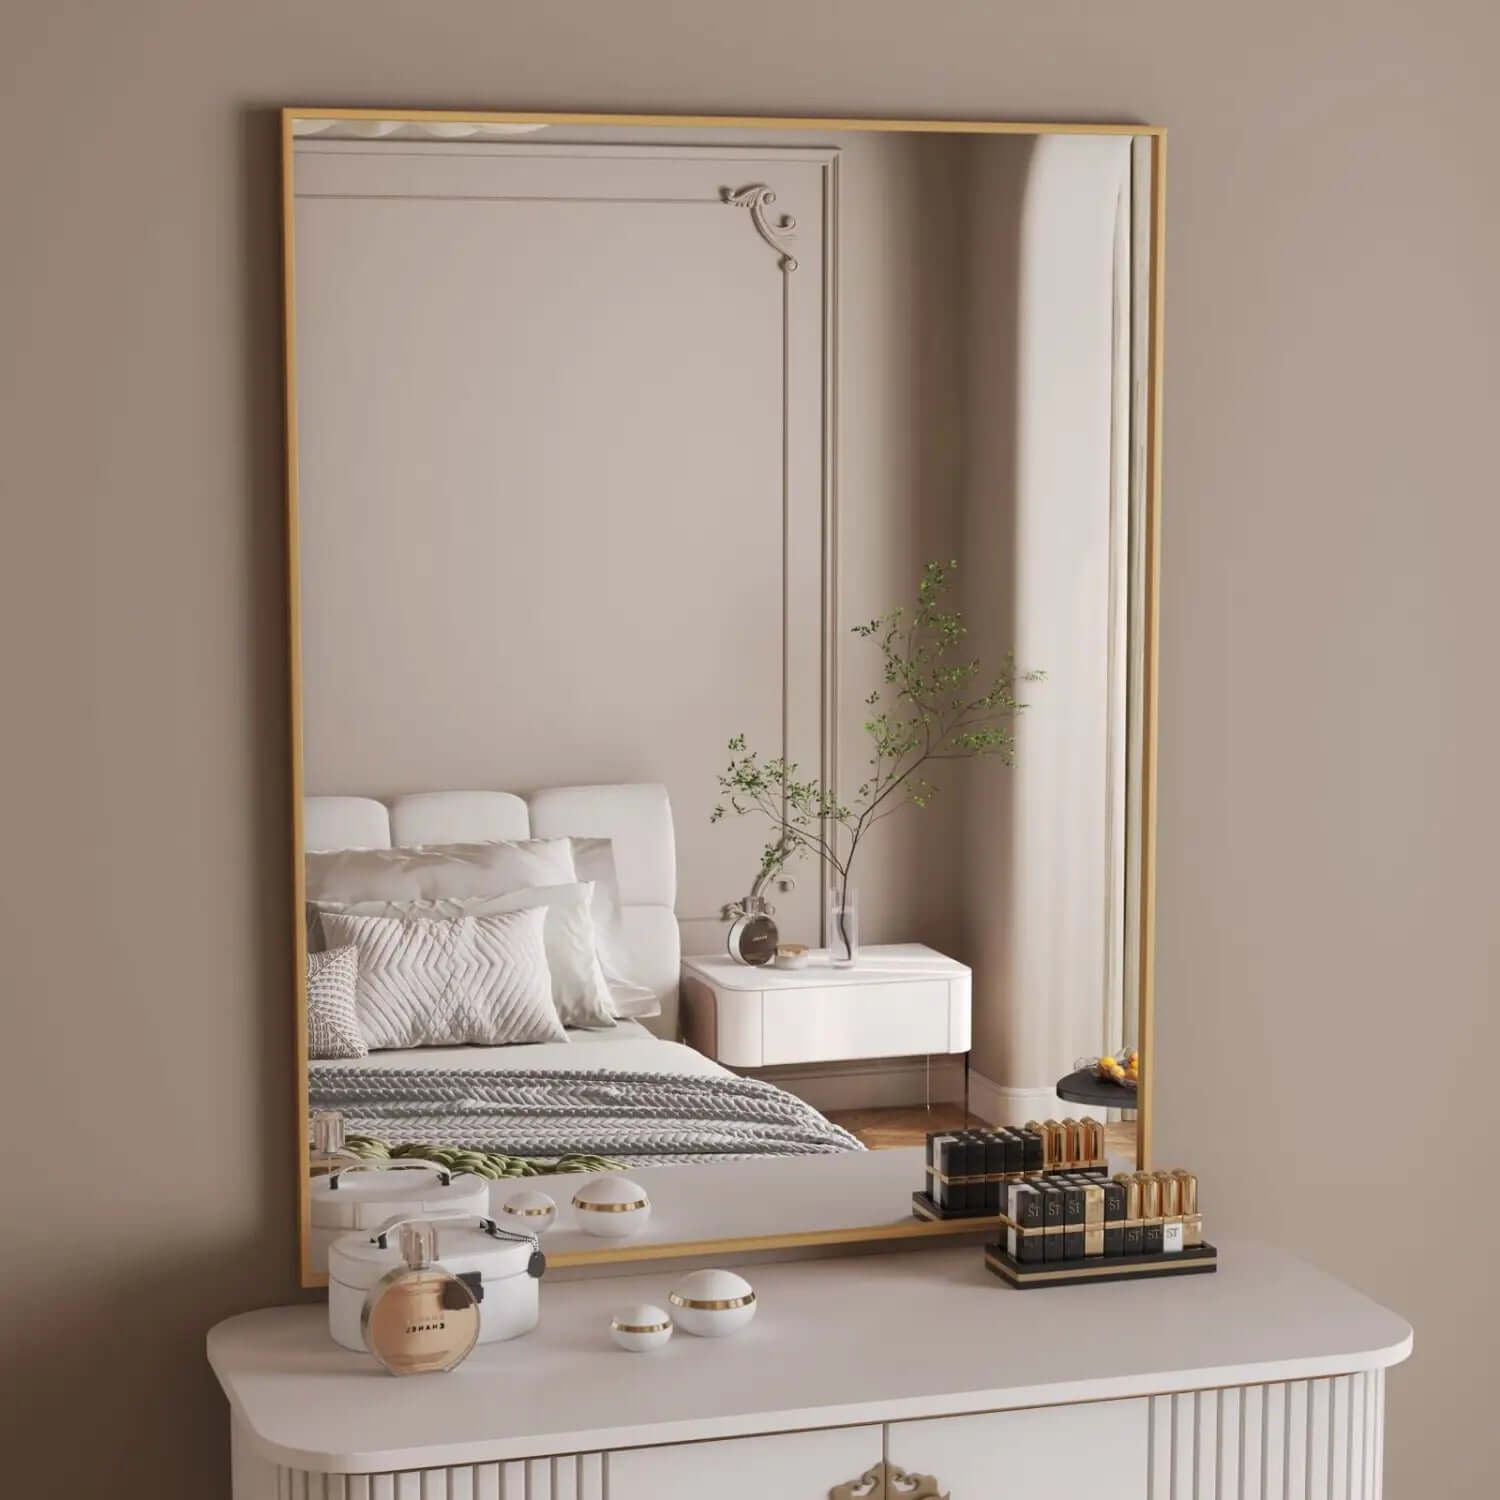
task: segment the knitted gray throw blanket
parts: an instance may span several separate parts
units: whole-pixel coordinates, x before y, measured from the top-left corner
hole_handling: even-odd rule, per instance
[[[341,1111],[349,1133],[551,1159],[568,1153],[593,1153],[631,1165],[690,1163],[732,1158],[824,1154],[864,1149],[856,1138],[795,1096],[767,1082],[742,1078],[592,1070],[512,1070],[362,1069],[356,1065],[319,1062],[310,1069],[310,1107]]]

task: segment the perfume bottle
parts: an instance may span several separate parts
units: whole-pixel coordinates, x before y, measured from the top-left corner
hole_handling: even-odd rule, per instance
[[[311,1116],[312,1140],[309,1150],[309,1174],[313,1177],[325,1176],[340,1168],[358,1163],[363,1160],[345,1147],[345,1122],[342,1113],[335,1111],[317,1111]]]
[[[405,1375],[448,1372],[462,1362],[478,1343],[481,1319],[478,1302],[472,1286],[436,1263],[439,1230],[429,1221],[405,1221],[396,1228],[396,1240],[403,1264],[385,1274],[366,1294],[361,1316],[361,1330],[367,1350],[392,1374]]]
[[[728,953],[736,962],[752,966],[765,966],[776,956],[779,932],[773,919],[775,908],[760,892],[765,882],[762,876],[755,882],[749,895],[724,909],[731,922],[727,937]]]

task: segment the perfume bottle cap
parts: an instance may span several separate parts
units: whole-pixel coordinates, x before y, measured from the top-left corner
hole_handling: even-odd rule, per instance
[[[407,1221],[398,1226],[397,1246],[405,1265],[413,1269],[420,1269],[431,1265],[438,1257],[438,1231],[436,1225],[427,1221]]]

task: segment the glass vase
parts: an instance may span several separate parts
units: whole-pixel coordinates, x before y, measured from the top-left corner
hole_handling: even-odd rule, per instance
[[[856,889],[845,885],[835,885],[828,888],[826,911],[826,940],[831,964],[838,969],[852,967],[857,961],[859,946],[858,902]]]

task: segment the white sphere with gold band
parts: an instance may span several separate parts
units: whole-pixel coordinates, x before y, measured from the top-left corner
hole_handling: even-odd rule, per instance
[[[609,1174],[591,1179],[577,1190],[572,1200],[578,1228],[589,1234],[604,1238],[628,1238],[639,1234],[649,1220],[651,1209],[649,1196],[644,1187],[622,1176]]]
[[[508,1196],[501,1206],[501,1223],[524,1233],[541,1234],[551,1227],[556,1218],[557,1208],[555,1201],[547,1194],[537,1189],[524,1189]]]
[[[684,1331],[703,1337],[723,1337],[743,1329],[755,1317],[756,1295],[749,1282],[734,1272],[723,1269],[702,1269],[690,1273],[679,1280],[669,1296],[673,1319]]]
[[[631,1352],[647,1352],[662,1347],[671,1339],[674,1323],[665,1309],[649,1304],[641,1304],[618,1311],[611,1319],[611,1337],[617,1345]]]

